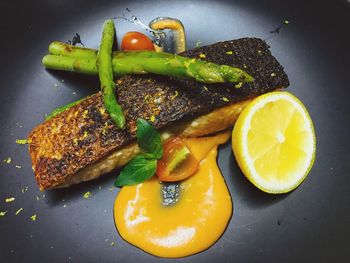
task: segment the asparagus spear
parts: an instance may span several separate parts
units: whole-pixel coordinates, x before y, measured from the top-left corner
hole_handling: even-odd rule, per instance
[[[47,121],[51,119],[57,115],[74,106],[81,102],[81,101],[85,99],[85,98],[78,100],[70,103],[66,105],[59,107],[55,109],[49,114],[45,117],[45,121]]]
[[[97,58],[98,73],[101,84],[101,89],[105,106],[111,117],[120,129],[125,127],[125,117],[123,113],[121,106],[117,103],[115,95],[115,85],[113,77],[112,57],[111,57],[114,38],[114,33],[115,29],[113,20],[107,20],[104,24],[103,29],[99,52]]]
[[[199,82],[206,83],[242,82],[250,82],[254,80],[250,75],[243,70],[225,65],[220,65],[195,59],[188,58],[173,54],[167,53],[148,51],[130,51],[126,52],[115,52],[112,61],[114,76],[120,76],[128,74],[140,74],[151,73],[170,76],[180,78],[186,78],[193,79]],[[97,74],[96,59],[90,58],[82,58],[74,51],[67,56],[51,55],[46,55],[42,61],[45,67],[50,69],[63,70],[88,74]],[[80,53],[83,49],[79,48]]]
[[[55,55],[60,55],[73,57],[89,59],[90,58],[96,59],[97,58],[98,50],[77,46],[72,45],[62,42],[55,41],[49,44],[49,53]]]

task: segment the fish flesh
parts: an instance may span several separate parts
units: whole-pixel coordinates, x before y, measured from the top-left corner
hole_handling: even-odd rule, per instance
[[[142,118],[147,120],[160,131],[163,139],[176,135],[191,137],[211,134],[228,128],[232,126],[243,108],[256,96],[278,89],[289,87],[288,77],[279,63],[272,55],[266,42],[257,38],[243,38],[235,40],[227,41],[186,51],[180,55],[192,58],[198,58],[219,64],[224,64],[240,68],[244,70],[254,77],[255,81],[250,83],[218,84],[208,84],[198,83],[191,80],[177,79],[149,74],[145,75],[130,75],[119,78],[116,82],[116,95],[126,117],[126,130],[118,129],[111,119],[104,106],[101,93],[96,93],[51,119],[36,127],[29,135],[29,151],[32,161],[32,165],[39,188],[43,190],[69,186],[84,181],[91,180],[124,165],[132,158],[140,152],[135,141],[137,119]]]

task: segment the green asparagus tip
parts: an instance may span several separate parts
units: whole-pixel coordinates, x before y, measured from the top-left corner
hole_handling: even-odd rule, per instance
[[[254,78],[250,75],[247,73],[245,73],[245,81],[248,82],[253,82],[254,80]]]
[[[118,128],[123,129],[125,128],[125,119],[124,115],[120,115],[122,114],[112,112],[111,114],[110,112],[110,115],[113,120],[117,125]]]

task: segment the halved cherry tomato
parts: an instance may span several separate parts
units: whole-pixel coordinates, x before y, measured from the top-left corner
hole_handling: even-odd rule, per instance
[[[155,51],[154,46],[152,41],[145,35],[141,33],[130,31],[132,32],[127,32],[124,36],[122,40],[121,49],[126,51],[131,50],[146,50]]]
[[[178,136],[169,140],[164,144],[163,149],[163,155],[162,159],[158,160],[157,167],[157,174],[160,180],[163,181],[170,182],[182,180],[194,174],[199,168],[199,162],[194,156],[189,149],[185,144]]]

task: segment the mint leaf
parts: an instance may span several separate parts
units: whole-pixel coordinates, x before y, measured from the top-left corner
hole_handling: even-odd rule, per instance
[[[145,155],[142,154],[135,157],[130,161],[127,164],[122,170],[116,180],[114,184],[115,186],[119,186],[135,185],[141,183],[150,178],[155,174],[157,166],[157,159],[150,159]]]
[[[137,122],[137,141],[140,148],[146,152],[152,155],[155,159],[159,159],[162,157],[163,153],[163,147],[161,141],[160,135],[156,129],[144,119],[138,119]]]

